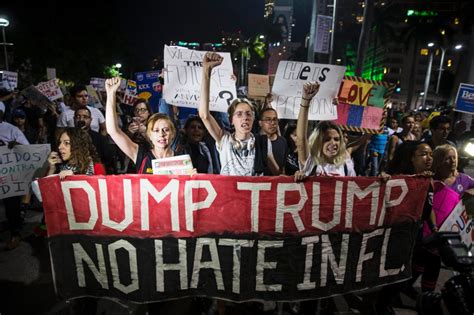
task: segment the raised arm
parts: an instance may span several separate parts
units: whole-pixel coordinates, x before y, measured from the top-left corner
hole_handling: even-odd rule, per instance
[[[138,144],[134,143],[118,126],[118,118],[116,108],[116,93],[120,85],[120,78],[116,77],[115,78],[107,79],[105,83],[106,91],[107,95],[106,106],[106,128],[109,134],[114,141],[124,154],[127,155],[135,164],[136,160],[138,151]]]
[[[307,159],[309,150],[308,143],[308,137],[307,133],[308,123],[308,118],[310,103],[312,99],[317,93],[319,90],[320,85],[316,82],[306,82],[303,87],[302,98],[298,117],[297,126],[297,145],[298,157],[300,164],[304,165]]]
[[[209,109],[210,87],[210,80],[212,69],[222,63],[223,58],[217,53],[207,52],[203,59],[203,66],[201,87],[201,91],[199,107],[199,116],[202,120],[205,126],[209,133],[215,140],[219,144],[221,139],[223,135],[223,131],[217,122],[214,118],[210,113]]]

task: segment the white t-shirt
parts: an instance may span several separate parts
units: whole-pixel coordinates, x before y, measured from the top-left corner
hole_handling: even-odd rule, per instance
[[[349,157],[347,157],[344,163],[338,166],[334,164],[326,163],[316,166],[314,160],[313,159],[310,154],[309,154],[304,166],[301,170],[307,176],[313,175],[313,169],[316,168],[314,175],[319,176],[321,175],[326,176],[356,176],[352,159]],[[347,174],[346,174],[344,166],[346,166]]]
[[[29,143],[22,131],[17,127],[7,122],[3,121],[4,122],[0,122],[0,140],[7,144],[8,142],[15,141],[19,143],[24,145],[28,145]]]
[[[255,148],[255,140],[253,136],[249,140],[241,141],[242,148],[238,149],[234,148],[232,143],[231,134],[225,131],[224,134],[217,146],[218,151],[220,156],[221,168],[220,174],[223,175],[246,176],[254,176]]]
[[[60,115],[57,121],[57,127],[63,128],[68,127],[74,127],[74,115],[75,111],[68,106],[66,106],[64,111]],[[100,124],[105,122],[104,116],[101,111],[97,109],[90,106],[87,106],[91,113],[91,117],[92,119],[90,127],[92,131],[100,132]]]

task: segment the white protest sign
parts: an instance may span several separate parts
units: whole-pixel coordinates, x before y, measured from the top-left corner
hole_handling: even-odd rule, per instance
[[[164,79],[163,96],[167,103],[192,108],[198,108],[200,96],[200,91],[202,76],[202,62],[205,51],[199,51],[165,46],[164,53]],[[213,111],[226,112],[228,107],[237,94],[236,89],[235,82],[232,78],[233,70],[230,53],[226,53],[218,52],[224,58],[221,65],[214,68],[211,74],[210,91],[210,100],[209,109]]]
[[[103,106],[100,100],[99,94],[97,92],[93,87],[92,85],[86,85],[86,88],[89,96],[88,103],[90,105],[94,107],[95,108],[99,109],[103,108]]]
[[[105,92],[105,80],[104,78],[100,78],[92,77],[90,80],[90,85],[95,89],[98,91],[102,91]]]
[[[272,94],[273,98],[272,105],[278,113],[279,118],[290,119],[297,119],[300,107],[302,95],[303,83],[317,81],[320,85],[319,91],[310,103],[309,116],[309,120],[333,120],[337,119],[337,107],[332,103],[337,94],[345,72],[345,67],[341,66],[330,65],[309,63],[294,61],[282,61],[279,63],[272,90]]]
[[[50,151],[50,144],[42,144],[40,145],[17,145],[12,149],[10,149],[6,146],[0,146],[0,200],[9,197],[24,195],[29,192],[29,187],[33,176],[36,170],[42,167],[46,160]]]
[[[157,159],[153,159],[152,162],[153,174],[180,175],[190,175],[193,171],[193,167],[191,159],[188,154],[183,154],[185,155],[181,155],[165,158]]]
[[[123,103],[130,105],[134,105],[133,104],[137,98],[137,85],[135,81],[131,80],[127,80],[127,86],[126,84],[125,94],[123,99]]]
[[[9,91],[12,91],[18,87],[18,74],[15,72],[8,71],[2,70],[4,71],[0,71],[0,74],[2,74],[1,79],[3,87]]]
[[[472,230],[474,227],[474,223],[472,219],[468,215],[465,206],[461,200],[452,211],[450,215],[444,221],[438,231],[455,232],[459,232],[462,242],[470,248],[474,241],[474,234]]]
[[[48,81],[39,83],[36,87],[37,89],[51,101],[53,101],[63,97],[63,94],[58,83],[56,79],[53,79]]]

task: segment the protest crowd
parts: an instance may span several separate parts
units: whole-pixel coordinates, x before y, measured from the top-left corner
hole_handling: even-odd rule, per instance
[[[188,155],[192,163],[191,178],[204,174],[228,176],[259,177],[263,176],[292,178],[286,185],[304,183],[315,178],[372,177],[372,181],[383,184],[397,176],[415,175],[429,182],[426,194],[414,197],[424,205],[416,224],[409,272],[412,276],[402,282],[388,284],[376,292],[372,301],[377,314],[388,313],[401,293],[414,300],[422,293],[435,290],[441,266],[440,255],[424,247],[422,240],[438,230],[462,197],[474,190],[474,180],[463,172],[466,160],[462,150],[473,135],[464,122],[458,121],[455,111],[441,112],[436,115],[425,112],[411,112],[405,108],[385,108],[378,131],[346,128],[339,120],[313,118],[319,107],[334,111],[341,101],[340,93],[325,103],[316,100],[329,83],[322,78],[330,72],[322,70],[299,86],[297,102],[292,105],[297,108],[292,117],[281,113],[278,107],[283,96],[271,93],[257,100],[240,92],[226,103],[227,111],[216,110],[216,98],[212,90],[217,81],[213,76],[227,60],[219,53],[209,52],[201,55],[202,69],[196,106],[181,106],[180,102],[162,98],[158,101],[130,95],[119,77],[102,80],[99,85],[83,85],[79,82],[68,89],[62,89],[60,97],[43,100],[34,93],[25,93],[17,89],[0,91],[0,148],[5,149],[0,157],[0,167],[21,155],[14,150],[30,145],[49,144],[51,149],[43,155],[31,152],[31,159],[36,157],[44,163],[34,170],[34,179],[57,174],[64,183],[74,175],[100,175],[155,174],[154,160]],[[279,303],[265,302],[247,302],[237,306],[233,302],[202,297],[196,297],[149,303],[149,312],[193,314],[230,313],[236,308],[243,313],[281,314],[282,309],[291,314],[313,314],[321,304],[316,296],[297,302]],[[22,229],[25,213],[29,209],[43,206],[28,187],[22,194],[8,195],[15,188],[3,186],[2,197],[7,219],[1,228],[10,231],[5,250],[14,251],[22,241]],[[448,188],[455,201],[444,205],[442,211],[433,207],[437,192]],[[173,71],[171,65],[154,80],[165,90]],[[48,218],[35,228],[36,237],[48,239]],[[89,296],[80,307],[93,305],[96,299]],[[340,82],[328,88],[336,92],[340,90]],[[421,291],[413,286],[421,276]],[[3,172],[0,176],[0,187],[6,177]],[[324,189],[324,180],[319,189]],[[209,249],[212,260],[212,245]]]

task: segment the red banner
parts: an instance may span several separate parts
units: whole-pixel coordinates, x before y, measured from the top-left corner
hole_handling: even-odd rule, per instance
[[[62,182],[57,176],[42,179],[39,183],[45,211],[56,288],[59,295],[66,298],[82,296],[109,296],[137,302],[159,301],[189,296],[204,296],[239,301],[259,300],[292,301],[319,298],[361,290],[408,279],[411,275],[411,257],[429,181],[420,177],[396,177],[383,184],[378,178],[358,177],[313,177],[302,183],[295,183],[292,177],[239,177],[212,175],[180,176],[126,175],[122,176],[73,176]]]
[[[227,231],[237,234],[257,233],[270,235],[279,234],[297,234],[301,236],[322,232],[358,230],[364,231],[406,220],[415,220],[419,217],[427,187],[427,180],[419,177],[395,177],[384,184],[377,178],[351,178],[315,177],[302,183],[295,183],[292,177],[242,177],[211,175],[179,176],[127,175],[129,176],[75,176],[61,182],[58,177],[48,177],[40,181],[49,235],[68,234],[110,235],[140,237],[161,237],[165,236],[184,237],[204,235],[210,233],[220,234]]]

